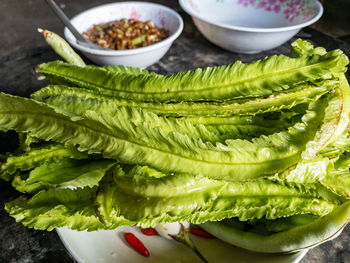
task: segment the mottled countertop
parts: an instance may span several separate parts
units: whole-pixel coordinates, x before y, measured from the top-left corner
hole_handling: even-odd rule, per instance
[[[48,47],[40,35],[36,31],[37,27],[45,28],[62,34],[63,27],[46,5],[44,1],[16,0],[0,0],[0,35],[1,39],[0,46],[0,91],[18,95],[25,96],[45,85],[45,81],[39,81],[32,69],[39,63],[57,59],[57,55]],[[37,231],[26,228],[7,215],[3,208],[5,202],[12,200],[20,195],[7,182],[0,180],[0,263],[21,262],[50,262],[54,263],[63,262],[75,262],[65,249],[55,232]],[[194,26],[189,16],[182,11],[176,1],[152,1],[161,3],[172,7],[178,11],[184,19],[185,25],[183,33],[170,50],[161,60],[149,68],[149,70],[165,74],[202,67],[229,64],[237,60],[248,62],[277,53],[288,54],[290,42],[273,50],[255,55],[241,55],[228,52],[216,47],[205,39]],[[350,229],[348,226],[338,238],[310,250],[301,262],[306,263],[315,262],[319,263],[350,262]],[[311,41],[315,44],[331,49],[340,48],[350,57],[350,45],[312,29],[305,29],[296,36]],[[69,16],[96,5],[111,2],[94,0],[87,1],[76,0],[74,1],[57,1]],[[17,140],[13,131],[5,134],[0,132],[0,149],[2,153],[12,150],[16,146]]]

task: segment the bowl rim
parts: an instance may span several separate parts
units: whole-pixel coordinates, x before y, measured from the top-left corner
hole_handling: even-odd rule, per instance
[[[76,42],[76,39],[73,34],[72,37],[68,37],[68,32],[70,32],[66,26],[64,29],[64,35],[67,41],[74,47],[80,51],[95,55],[110,56],[126,56],[130,55],[139,54],[152,51],[152,50],[160,48],[164,46],[171,45],[173,41],[175,41],[183,31],[184,23],[182,17],[174,10],[169,7],[159,4],[150,2],[132,1],[124,1],[122,2],[118,2],[100,5],[87,9],[79,13],[70,19],[71,23],[74,24],[74,20],[82,16],[86,15],[86,13],[99,8],[107,8],[110,6],[138,4],[157,7],[170,12],[178,21],[179,25],[175,32],[165,39],[149,46],[132,49],[122,50],[100,50],[87,47],[81,45]]]
[[[206,18],[195,13],[187,7],[185,3],[183,2],[186,0],[179,0],[179,3],[182,9],[191,16],[210,24],[224,28],[233,30],[251,32],[278,32],[294,30],[305,27],[315,22],[322,16],[324,9],[321,3],[317,0],[315,0],[315,4],[317,5],[318,9],[318,14],[311,19],[305,22],[296,25],[271,28],[263,28],[255,27],[257,28],[252,27],[236,26],[225,23],[219,23]]]

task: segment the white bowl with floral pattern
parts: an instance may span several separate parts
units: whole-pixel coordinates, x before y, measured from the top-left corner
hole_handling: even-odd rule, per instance
[[[93,62],[100,65],[120,65],[144,68],[153,64],[163,57],[173,43],[181,33],[183,29],[183,21],[180,15],[171,8],[158,4],[146,2],[121,2],[102,5],[89,9],[77,15],[71,19],[71,23],[76,27],[78,31],[82,33],[87,31],[94,25],[125,18],[133,18],[142,21],[152,20],[158,27],[164,27],[169,33],[169,37],[161,41],[146,47],[124,50],[100,50],[91,48],[78,44],[75,38],[69,30],[65,28],[64,33],[67,40],[72,46],[80,51]]]
[[[239,53],[256,53],[274,48],[286,42],[296,34],[303,28],[317,21],[321,16],[323,12],[323,6],[316,0],[178,0],[181,6],[192,18],[199,31],[211,42],[227,50]]]

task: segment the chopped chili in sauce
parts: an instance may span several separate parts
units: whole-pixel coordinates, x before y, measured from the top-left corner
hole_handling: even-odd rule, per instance
[[[103,47],[112,49],[116,50],[131,49],[148,46],[158,42],[170,36],[165,28],[159,28],[150,20],[144,22],[134,19],[122,19],[118,21],[113,21],[103,24],[95,25],[90,29],[82,34],[84,37],[94,43]]]

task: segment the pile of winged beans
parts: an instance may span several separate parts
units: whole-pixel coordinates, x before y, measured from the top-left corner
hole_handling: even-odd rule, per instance
[[[143,227],[151,227],[169,222],[184,221],[197,224],[215,236],[235,245],[256,251],[269,252],[291,252],[323,242],[334,236],[344,228],[350,217],[350,149],[349,124],[350,90],[344,74],[349,59],[339,50],[327,51],[321,47],[316,48],[306,41],[298,40],[292,44],[291,56],[277,55],[248,64],[238,61],[231,65],[201,69],[165,76],[134,68],[75,65],[58,61],[41,64],[38,71],[52,83],[32,94],[30,99],[0,93],[0,130],[17,130],[20,140],[19,150],[2,156],[1,178],[12,182],[13,188],[27,194],[6,204],[7,213],[29,228],[48,230],[64,226],[78,230],[114,229],[122,225],[137,225]]]

